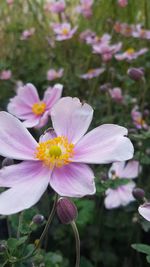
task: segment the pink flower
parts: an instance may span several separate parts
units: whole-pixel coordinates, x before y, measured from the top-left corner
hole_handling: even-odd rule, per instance
[[[53,13],[58,13],[56,14],[63,12],[64,12],[66,5],[64,0],[58,0],[60,1],[47,2],[45,5],[45,10],[48,11],[52,12]]]
[[[11,79],[12,73],[10,70],[4,70],[0,72],[0,80],[7,80]]]
[[[147,220],[148,221],[150,221],[150,202],[148,202],[144,203],[144,204],[139,206],[138,210],[141,216]]]
[[[0,172],[0,186],[11,188],[0,194],[0,214],[12,214],[28,208],[35,204],[40,198],[49,184],[60,196],[77,197],[82,197],[86,195],[95,194],[94,174],[92,170],[87,164],[94,164],[109,163],[115,161],[123,161],[132,158],[133,154],[133,145],[127,137],[127,129],[118,125],[108,124],[103,125],[96,128],[85,135],[93,117],[93,110],[91,106],[85,103],[82,105],[78,98],[64,97],[59,100],[53,107],[51,111],[52,126],[55,132],[49,131],[40,137],[39,143],[34,139],[22,123],[11,114],[4,112],[0,112],[0,154],[5,157],[9,157],[15,159],[24,160],[24,162],[6,167],[2,168]]]
[[[132,194],[133,188],[135,187],[135,183],[131,181],[125,185],[118,186],[116,189],[107,189],[106,191],[106,195],[104,203],[106,208],[109,209],[117,208],[117,207],[121,206],[125,206],[129,204],[130,202],[134,200],[134,198]],[[137,177],[138,176],[139,168],[139,162],[137,161],[131,160],[133,161],[129,161],[127,164],[124,162],[117,162],[113,163],[109,171],[109,175],[108,173],[110,179],[119,179],[123,178],[132,179]]]
[[[64,72],[64,69],[60,68],[62,69],[60,69],[57,71],[54,69],[49,69],[47,72],[47,80],[50,81],[57,79],[62,77]]]
[[[80,75],[81,78],[86,79],[91,79],[98,76],[104,72],[105,70],[105,68],[97,68],[95,69],[91,69],[85,74]]]
[[[143,39],[147,39],[148,41],[150,38],[150,30],[147,30],[143,28],[139,23],[138,25],[136,25],[132,33],[132,37]]]
[[[109,93],[112,99],[117,102],[120,103],[123,101],[123,97],[121,88],[115,87],[117,88],[109,89]]]
[[[14,0],[6,0],[6,1],[8,5],[12,5],[14,2]]]
[[[72,38],[77,29],[77,27],[73,27],[75,28],[71,29],[71,24],[69,23],[63,23],[61,24],[56,23],[52,24],[52,26],[53,30],[56,35],[56,39],[57,41],[61,41],[65,40],[70,39]]]
[[[126,7],[128,4],[128,0],[118,0],[118,5],[121,7]]]
[[[20,38],[21,40],[25,40],[29,39],[33,34],[34,36],[35,30],[35,28],[29,28],[31,29],[27,29],[23,31],[21,37]]]
[[[136,52],[133,48],[130,48],[123,53],[116,54],[115,57],[118,61],[124,60],[126,59],[130,61],[137,58],[141,55],[145,54],[148,50],[147,48],[143,48]]]
[[[116,54],[119,50],[120,52],[121,46],[122,48],[122,43],[118,43],[113,45],[111,45],[107,43],[101,43],[103,44],[99,43],[101,44],[94,44],[93,47],[93,51],[94,53],[101,54],[102,58],[103,61],[106,62],[111,60],[114,54]]]
[[[76,9],[78,13],[80,13],[86,18],[90,18],[92,15],[92,10],[93,0],[80,0],[80,4],[79,7],[78,5]]]
[[[86,30],[80,33],[80,40],[83,41],[84,41],[88,44],[94,44],[92,43],[96,41],[94,40],[98,37],[96,37],[96,33],[92,31],[89,29]]]
[[[141,112],[139,111],[137,106],[136,105],[133,109],[132,108],[131,115],[133,122],[133,123],[137,129],[148,129],[148,126],[146,122],[143,118],[143,116]]]
[[[11,99],[7,107],[7,110],[12,114],[24,121],[23,123],[25,127],[30,128],[34,127],[39,128],[43,127],[47,123],[50,113],[51,109],[61,96],[63,87],[61,84],[57,84],[53,87],[50,87],[45,91],[43,100],[40,100],[36,89],[32,84],[29,83],[24,86],[17,89],[17,95]]]

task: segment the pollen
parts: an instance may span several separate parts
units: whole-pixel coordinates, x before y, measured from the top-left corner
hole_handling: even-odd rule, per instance
[[[67,28],[63,28],[62,31],[63,36],[64,35],[68,35],[69,31]]]
[[[35,157],[40,160],[47,166],[52,169],[54,167],[61,167],[70,163],[74,154],[74,145],[71,143],[69,143],[67,138],[63,136],[61,136],[51,139],[48,140],[44,142],[40,142],[36,148]]]
[[[132,48],[129,48],[126,52],[131,55],[136,51]]]
[[[41,115],[45,112],[46,108],[46,104],[43,102],[37,102],[39,103],[34,103],[32,107],[32,112],[36,115]]]

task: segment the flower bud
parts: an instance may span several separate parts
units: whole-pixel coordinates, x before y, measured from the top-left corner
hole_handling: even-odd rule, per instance
[[[132,80],[137,81],[141,80],[144,75],[144,70],[141,68],[129,68],[127,72],[128,75]]]
[[[42,224],[44,220],[44,216],[40,214],[35,215],[32,219],[32,222],[38,225]]]
[[[59,220],[60,218],[61,223],[66,224],[68,224],[75,220],[77,216],[77,209],[74,203],[69,200],[70,199],[64,198],[60,198],[57,203],[57,213]]]
[[[135,188],[134,188],[132,192],[133,195],[135,199],[140,200],[142,200],[143,199],[145,195],[145,191],[141,188],[137,188],[139,187]]]
[[[2,167],[4,167],[9,166],[14,164],[14,160],[10,158],[6,158],[4,159],[3,159],[2,163]]]

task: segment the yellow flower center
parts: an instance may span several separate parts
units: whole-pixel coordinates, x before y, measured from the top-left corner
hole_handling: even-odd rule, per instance
[[[145,124],[145,120],[144,120],[140,117],[136,119],[136,123],[142,126],[146,125]]]
[[[63,136],[59,136],[59,137],[54,138],[44,142],[40,142],[36,148],[35,157],[44,162],[45,165],[52,169],[54,167],[61,167],[69,163],[74,154],[74,145],[71,143],[69,143],[67,138]]]
[[[95,69],[90,69],[90,71],[89,69],[87,73],[89,74],[93,74],[95,71]]]
[[[130,55],[131,55],[136,51],[132,48],[130,48],[125,51]]]
[[[68,35],[69,31],[67,28],[63,28],[62,31],[63,36],[64,35]]]
[[[37,102],[39,103],[34,103],[32,107],[32,112],[36,115],[41,115],[45,112],[46,108],[46,104],[43,102]]]

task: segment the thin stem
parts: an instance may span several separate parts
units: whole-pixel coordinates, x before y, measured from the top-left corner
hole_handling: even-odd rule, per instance
[[[20,229],[22,224],[23,218],[23,213],[22,211],[19,215],[19,219],[17,233],[17,239],[21,238],[20,237]]]
[[[47,232],[53,218],[55,214],[57,204],[58,198],[58,194],[56,194],[52,209],[46,224],[44,229],[41,235],[38,243],[36,247],[36,249],[39,248],[42,243],[43,240]]]
[[[79,267],[80,265],[80,239],[77,227],[75,222],[74,220],[71,224],[74,234],[76,243],[76,262],[75,267]]]

